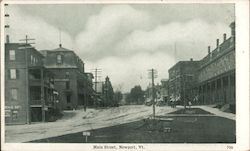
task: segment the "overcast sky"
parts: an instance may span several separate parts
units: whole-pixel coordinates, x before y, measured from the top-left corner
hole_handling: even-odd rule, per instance
[[[73,49],[82,59],[85,63],[86,72],[91,72],[91,68],[102,68],[101,80],[104,80],[105,76],[109,76],[115,90],[120,89],[124,92],[129,91],[135,85],[141,85],[144,89],[151,82],[148,78],[147,70],[154,67],[158,72],[158,77],[155,82],[160,84],[160,79],[168,79],[168,69],[178,61],[193,59],[198,60],[204,57],[207,53],[207,46],[211,45],[211,49],[215,48],[217,37],[222,41],[223,33],[227,33],[228,37],[230,36],[230,30],[229,25],[234,19],[234,5],[228,4],[156,4],[104,5],[98,4],[44,5],[32,5],[9,5],[6,11],[10,14],[10,18],[6,22],[10,24],[10,28],[7,32],[10,36],[11,42],[18,42],[18,40],[24,38],[26,34],[31,37],[36,39],[34,45],[38,50],[47,49],[54,49],[58,47],[59,41],[59,32],[61,29],[62,46],[69,49]],[[176,53],[173,51],[176,45]]]

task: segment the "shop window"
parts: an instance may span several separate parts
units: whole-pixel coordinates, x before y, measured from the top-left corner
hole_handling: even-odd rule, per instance
[[[10,50],[9,53],[9,59],[13,61],[14,60],[16,60],[15,54],[15,50]]]

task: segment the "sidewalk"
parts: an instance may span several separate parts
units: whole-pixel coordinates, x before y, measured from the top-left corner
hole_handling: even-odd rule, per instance
[[[208,106],[194,106],[192,107],[197,107],[204,110],[214,114],[217,116],[222,117],[233,120],[237,119],[234,117],[237,115],[234,114],[221,111],[217,108],[215,108]]]

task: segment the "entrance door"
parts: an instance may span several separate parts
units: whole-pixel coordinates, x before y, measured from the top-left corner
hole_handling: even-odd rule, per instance
[[[31,107],[31,122],[42,122],[42,108],[40,107]]]

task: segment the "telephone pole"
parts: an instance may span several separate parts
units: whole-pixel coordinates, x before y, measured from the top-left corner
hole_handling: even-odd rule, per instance
[[[28,35],[25,35],[25,39],[21,39],[18,41],[25,41],[25,44],[36,44],[34,42],[30,42],[28,41],[35,40],[34,38],[28,38]]]
[[[155,119],[155,99],[156,95],[155,94],[155,90],[154,79],[157,78],[157,71],[156,70],[152,68],[153,69],[148,70],[149,72],[149,78],[151,78],[152,82],[152,94],[153,108],[153,119]]]

